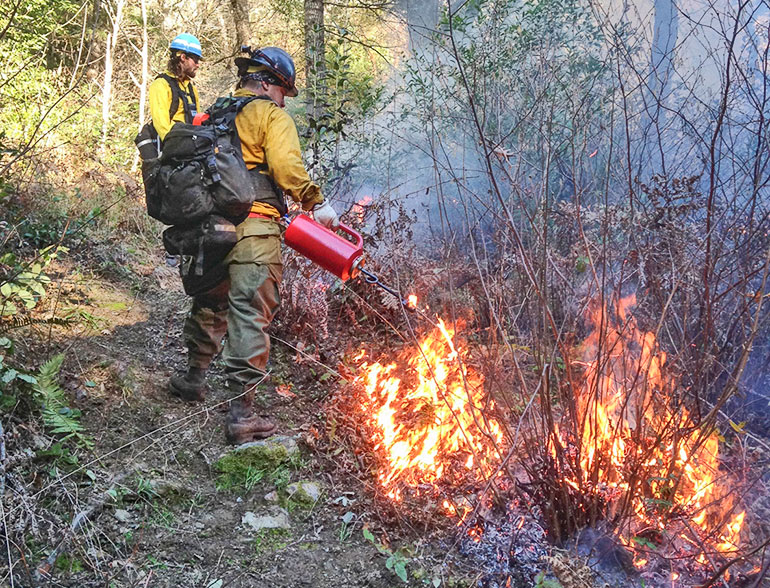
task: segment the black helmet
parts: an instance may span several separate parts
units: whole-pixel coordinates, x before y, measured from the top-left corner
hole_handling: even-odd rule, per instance
[[[241,51],[249,54],[249,58],[241,57],[235,59],[235,64],[238,68],[238,75],[242,77],[250,73],[249,69],[256,67],[265,69],[276,77],[280,85],[287,89],[287,96],[294,97],[299,94],[295,84],[296,80],[296,72],[294,62],[287,52],[277,47],[269,47],[253,50],[249,47],[243,46]]]

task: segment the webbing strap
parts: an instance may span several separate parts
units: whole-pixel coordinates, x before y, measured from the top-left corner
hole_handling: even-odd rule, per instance
[[[172,91],[172,99],[169,110],[169,117],[172,121],[178,109],[180,98],[183,103],[183,111],[186,123],[191,124],[196,113],[195,108],[195,96],[192,82],[188,83],[188,91],[183,91],[180,86],[177,79],[172,77],[164,73],[160,73],[157,77],[165,80],[169,85]]]

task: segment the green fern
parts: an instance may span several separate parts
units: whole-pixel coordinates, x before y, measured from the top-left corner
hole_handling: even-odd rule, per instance
[[[42,407],[42,416],[44,425],[50,433],[65,435],[61,440],[74,439],[79,446],[90,448],[93,446],[93,440],[88,436],[79,421],[81,413],[78,409],[73,409],[68,406],[66,394],[60,387],[58,383],[58,375],[64,358],[64,354],[58,354],[45,363],[40,369],[36,377],[38,382],[34,385],[36,396]]]

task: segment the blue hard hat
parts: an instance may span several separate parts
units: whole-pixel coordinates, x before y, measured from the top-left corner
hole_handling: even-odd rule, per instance
[[[169,48],[173,51],[176,50],[202,58],[202,53],[200,41],[194,36],[188,33],[181,33],[172,40]]]

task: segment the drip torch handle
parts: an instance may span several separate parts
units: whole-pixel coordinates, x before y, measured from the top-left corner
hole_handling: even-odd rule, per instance
[[[363,238],[358,232],[344,224],[339,224],[338,229],[346,233],[355,239],[355,246],[360,248],[363,244]]]

